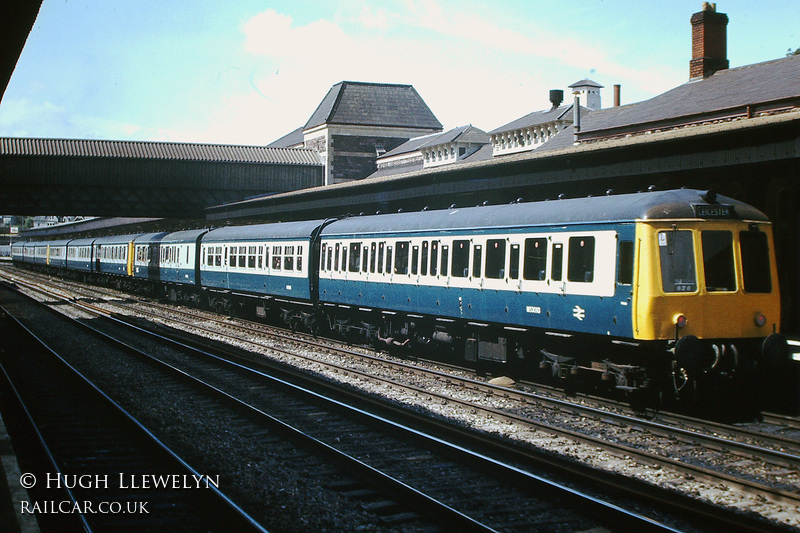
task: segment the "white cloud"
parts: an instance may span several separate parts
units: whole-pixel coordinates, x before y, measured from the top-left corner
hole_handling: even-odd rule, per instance
[[[352,6],[354,12],[337,15],[338,24],[326,19],[299,25],[290,16],[271,9],[254,16],[244,25],[245,51],[263,59],[264,64],[253,73],[252,83],[261,97],[242,95],[229,99],[221,116],[221,122],[231,122],[239,116],[244,122],[258,116],[262,127],[248,127],[244,129],[261,132],[258,142],[270,142],[304,123],[332,84],[345,80],[412,84],[446,128],[472,123],[484,129],[492,129],[529,112],[548,107],[547,89],[562,88],[584,77],[600,76],[599,82],[608,85],[622,83],[627,97],[642,95],[647,98],[675,86],[674,78],[625,66],[601,47],[534,26],[524,33],[505,28],[481,11],[475,13],[433,0],[417,0],[391,11],[370,6]],[[219,132],[235,128],[218,126]]]
[[[334,50],[352,49],[355,43],[340,27],[330,21],[319,20],[304,26],[293,26],[292,16],[280,14],[274,10],[268,10],[255,16],[245,24],[244,29],[246,40],[245,49],[252,53],[277,58],[303,61],[328,55],[330,45]]]

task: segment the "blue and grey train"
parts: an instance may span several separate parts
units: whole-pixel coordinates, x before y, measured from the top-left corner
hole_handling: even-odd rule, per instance
[[[121,286],[154,288],[175,301],[189,301],[229,312],[245,309],[290,325],[381,345],[442,353],[473,365],[545,372],[558,378],[587,380],[629,393],[656,389],[687,397],[706,382],[725,383],[756,369],[775,368],[788,358],[787,342],[780,332],[780,299],[771,224],[765,215],[750,205],[708,191],[678,190],[366,216],[52,242],[30,242],[11,247],[15,262],[111,278]]]

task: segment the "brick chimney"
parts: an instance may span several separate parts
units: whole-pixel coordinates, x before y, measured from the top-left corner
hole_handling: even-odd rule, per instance
[[[716,12],[716,4],[704,2],[701,11],[691,16],[692,34],[692,58],[690,62],[690,78],[707,78],[717,71],[729,68],[729,62],[727,58],[727,42],[726,29],[728,22],[727,14]]]

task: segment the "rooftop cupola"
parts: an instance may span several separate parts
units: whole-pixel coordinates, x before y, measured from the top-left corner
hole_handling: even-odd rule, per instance
[[[578,95],[580,98],[581,105],[593,111],[596,110],[601,109],[601,99],[600,90],[603,86],[589,79],[584,79],[569,86],[572,91],[573,95]]]

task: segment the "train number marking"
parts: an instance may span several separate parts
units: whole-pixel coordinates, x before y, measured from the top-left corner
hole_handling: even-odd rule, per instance
[[[541,314],[541,307],[537,306],[526,306],[526,312],[528,313],[537,314]]]
[[[583,321],[585,317],[585,310],[579,306],[577,304],[573,309],[573,317],[574,317],[580,321]]]

